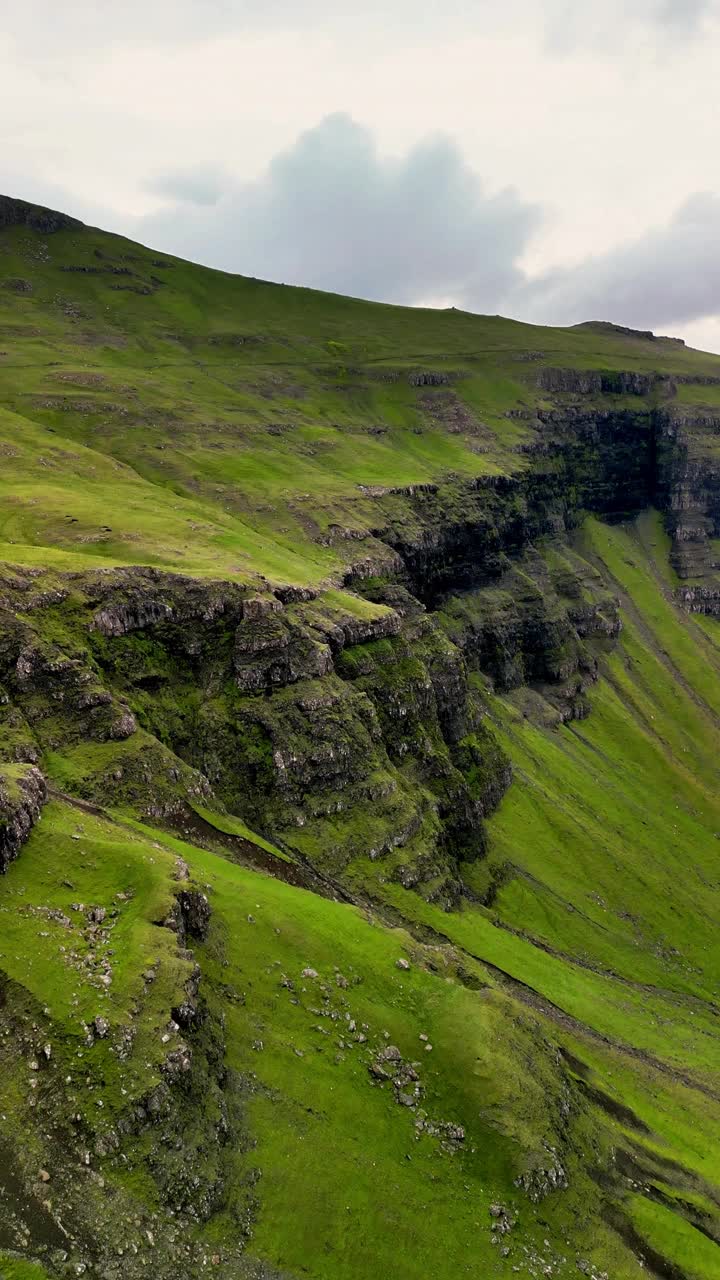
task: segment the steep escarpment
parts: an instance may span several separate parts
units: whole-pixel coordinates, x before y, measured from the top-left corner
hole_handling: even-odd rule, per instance
[[[687,590],[683,589],[682,598],[695,607],[696,599],[712,601],[718,585],[713,581],[718,562],[712,543],[720,534],[720,479],[712,445],[720,430],[720,417],[709,411],[686,410],[668,415],[662,423],[663,433],[669,444],[670,465],[666,494],[667,525],[673,539],[672,561],[679,578],[684,581],[691,580]]]
[[[17,201],[0,201],[0,1063],[0,1270],[37,1265],[43,1274],[245,1280],[520,1276],[715,1279],[720,1235],[720,1051],[717,1029],[720,644],[712,615],[720,609],[715,545],[720,527],[719,362],[671,340],[606,324],[551,331],[493,318],[385,307],[211,273]]]
[[[167,819],[212,796],[256,829],[285,845],[325,874],[354,876],[366,859],[382,864],[384,874],[449,906],[463,896],[462,867],[485,853],[484,821],[511,782],[510,764],[492,735],[487,692],[531,685],[543,690],[559,721],[586,714],[588,689],[597,676],[598,656],[617,635],[620,626],[612,591],[583,560],[563,550],[558,534],[579,519],[580,511],[561,498],[554,470],[544,468],[530,480],[466,491],[457,487],[405,498],[412,515],[414,543],[397,547],[392,575],[356,578],[354,594],[281,589],[260,594],[230,583],[195,581],[143,569],[57,577],[53,589],[21,571],[5,585],[13,621],[6,629],[3,679],[11,758],[39,759],[49,751],[67,755],[62,785],[87,800],[102,802],[109,794]],[[462,542],[441,515],[447,492],[467,507]],[[418,596],[445,603],[430,611]],[[490,542],[499,549],[495,561],[484,549]]]
[[[578,372],[545,369],[538,375],[538,384],[546,391],[571,393],[562,397],[573,407],[540,412],[539,419],[544,425],[530,452],[543,451],[542,435],[549,425],[551,438],[564,440],[566,491],[576,493],[581,506],[613,518],[631,515],[652,504],[662,510],[672,542],[671,563],[681,581],[691,580],[678,596],[682,603],[695,611],[715,613],[717,556],[712,546],[720,528],[719,486],[715,448],[720,419],[710,403],[717,383],[713,377],[682,375],[669,379],[661,375],[647,377],[629,373]],[[592,393],[603,395],[616,393],[644,398],[647,407],[636,411],[584,413],[579,403]],[[676,401],[680,390],[690,402]]]
[[[623,380],[634,381],[631,374],[585,376],[574,371],[553,370],[568,376],[550,380],[567,394],[553,395],[552,402],[514,416],[525,424],[528,436],[518,447],[521,462],[510,475],[481,477],[468,484],[455,479],[407,491],[401,504],[378,493],[375,506],[387,520],[376,527],[375,534],[401,556],[401,575],[418,597],[431,606],[451,592],[488,583],[507,569],[510,558],[542,538],[564,536],[590,511],[613,521],[632,517],[652,505],[662,510],[674,543],[673,563],[681,577],[697,576],[713,567],[706,540],[716,535],[717,514],[712,443],[720,420],[709,414],[698,416],[668,404],[663,380],[660,401],[653,392],[657,380],[638,377],[631,404]],[[362,564],[347,582],[361,582],[365,571]],[[690,543],[704,545],[692,555],[687,549]],[[585,396],[595,390],[595,401],[588,406]]]
[[[3,683],[6,690],[7,758],[38,760],[48,751],[71,753],[62,786],[95,803],[111,794],[149,814],[180,820],[188,807],[213,799],[326,874],[354,878],[367,859],[382,866],[382,874],[451,907],[464,893],[463,867],[486,853],[485,817],[495,809],[511,780],[510,763],[493,734],[487,694],[529,686],[541,695],[544,717],[561,723],[586,716],[600,658],[613,646],[621,628],[613,585],[571,548],[568,540],[588,510],[619,520],[662,496],[670,509],[685,476],[683,449],[664,409],[616,407],[611,398],[599,409],[564,402],[540,409],[517,475],[466,482],[456,478],[373,497],[376,554],[369,566],[362,552],[342,592],[285,586],[256,588],[139,568],[56,576],[52,582],[20,570],[6,580]],[[634,389],[637,398],[648,397],[651,381]]]

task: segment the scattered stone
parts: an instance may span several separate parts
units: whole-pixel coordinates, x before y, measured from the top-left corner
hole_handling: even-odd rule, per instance
[[[545,1166],[536,1167],[526,1171],[516,1179],[515,1185],[523,1189],[533,1203],[538,1203],[554,1191],[567,1188],[568,1182],[566,1171],[560,1161],[554,1148],[548,1148],[549,1158]]]
[[[68,928],[72,927],[72,922],[60,909],[47,909],[45,913],[48,919],[53,920],[60,924],[63,928]]]
[[[396,967],[401,970],[406,971],[410,969],[410,965],[408,961],[403,958],[399,958],[396,962]]]
[[[319,977],[318,972],[314,969],[310,967],[307,967],[302,970],[302,977],[308,979],[314,980]]]
[[[369,1065],[368,1070],[373,1077],[381,1081],[386,1081],[392,1078],[391,1074],[381,1063],[376,1061]]]
[[[170,1052],[162,1068],[165,1074],[171,1079],[178,1078],[190,1070],[192,1065],[192,1052],[187,1046],[183,1045]]]

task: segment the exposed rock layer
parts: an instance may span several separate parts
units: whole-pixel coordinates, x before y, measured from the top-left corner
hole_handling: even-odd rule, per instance
[[[9,865],[18,855],[40,815],[42,807],[47,799],[47,787],[41,771],[32,765],[24,768],[0,770],[0,873],[4,873]]]
[[[665,509],[677,567],[688,579],[709,569],[711,540],[720,524],[720,478],[697,457],[698,418],[656,399],[657,379],[614,375],[604,403],[589,403],[572,370],[566,380],[551,370],[559,399],[537,412],[516,474],[422,485],[372,494],[378,523],[358,545],[358,562],[345,584],[360,597],[346,607],[315,589],[280,587],[254,591],[234,583],[202,581],[143,567],[66,576],[45,589],[35,573],[19,571],[1,584],[0,682],[4,688],[4,759],[37,763],[45,751],[80,742],[118,745],[102,767],[91,765],[72,785],[88,800],[116,797],[157,818],[214,796],[259,830],[285,842],[327,874],[342,875],[357,858],[381,860],[388,875],[450,906],[462,891],[462,864],[485,853],[483,822],[510,782],[510,767],[494,738],[478,674],[502,691],[530,685],[539,693],[544,717],[559,721],[586,715],[599,657],[619,633],[618,603],[593,569],[569,550],[568,539],[588,509],[609,518],[628,517],[654,501]],[[720,588],[709,579],[682,589],[685,607],[710,612],[720,608]],[[74,640],[62,645],[44,640],[40,618],[73,617]]]

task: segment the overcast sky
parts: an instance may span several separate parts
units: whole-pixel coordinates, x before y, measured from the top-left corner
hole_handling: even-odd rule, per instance
[[[720,0],[229,0],[0,0],[0,190],[52,205],[160,248],[233,271],[393,301],[460,307],[556,324],[600,318],[681,335],[694,345],[720,351]]]

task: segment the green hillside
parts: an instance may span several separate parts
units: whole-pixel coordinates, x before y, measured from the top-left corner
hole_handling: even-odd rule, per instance
[[[385,306],[215,273],[11,199],[0,199],[0,1050],[0,1276],[7,1280],[65,1276],[327,1280],[523,1277],[713,1280],[720,1274],[720,668],[720,358],[605,323],[550,330],[492,317]]]

